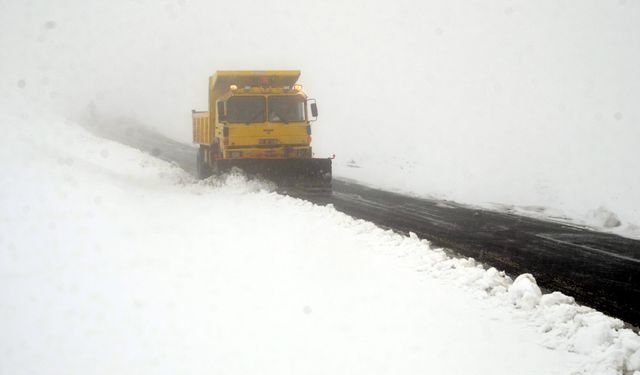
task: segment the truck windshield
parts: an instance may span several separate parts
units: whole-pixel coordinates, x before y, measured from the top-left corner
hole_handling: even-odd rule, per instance
[[[268,119],[269,122],[300,122],[305,120],[304,106],[305,98],[300,95],[280,95],[278,96],[269,96],[268,101],[269,114]]]
[[[266,110],[265,101],[265,97],[261,96],[233,96],[227,100],[227,121],[233,123],[242,123],[265,122],[265,114]]]

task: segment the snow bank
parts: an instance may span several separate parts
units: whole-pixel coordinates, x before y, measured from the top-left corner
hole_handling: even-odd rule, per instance
[[[421,240],[420,245],[403,247],[405,251],[412,249],[411,254],[412,262],[418,261],[421,265],[417,269],[429,277],[445,280],[469,289],[478,298],[486,301],[488,305],[498,309],[508,306],[518,321],[525,322],[537,328],[544,336],[542,343],[545,347],[583,354],[588,358],[576,373],[587,374],[635,374],[634,371],[640,371],[638,360],[640,355],[640,337],[630,329],[624,328],[624,323],[618,319],[607,316],[591,308],[576,304],[573,298],[558,292],[543,295],[532,274],[522,274],[512,282],[509,277],[493,268],[485,269],[472,259],[462,259],[450,258],[442,251],[428,248],[428,242]],[[412,239],[417,241],[416,237],[412,235]]]
[[[333,209],[273,193],[270,186],[235,173],[198,182],[176,167],[138,151],[91,136],[73,124],[52,116],[10,115],[7,109],[0,111],[0,165],[4,172],[0,178],[0,321],[0,372],[17,374],[32,372],[65,373],[156,373],[199,372],[248,373],[452,373],[496,374],[535,373],[632,374],[640,369],[640,338],[617,320],[585,307],[558,292],[543,295],[531,275],[524,274],[513,280],[494,268],[487,269],[473,260],[453,258],[413,234],[403,236],[350,217]]]

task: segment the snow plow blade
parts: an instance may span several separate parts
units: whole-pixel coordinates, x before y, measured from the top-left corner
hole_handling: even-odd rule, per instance
[[[330,194],[332,191],[332,159],[325,159],[315,158],[313,159],[221,159],[216,161],[218,174],[227,172],[234,168],[238,168],[248,175],[260,177],[273,182],[278,186],[278,192],[312,194]]]

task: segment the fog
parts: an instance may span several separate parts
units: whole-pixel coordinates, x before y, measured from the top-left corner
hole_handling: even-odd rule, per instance
[[[320,117],[313,130],[316,156],[336,155],[335,174],[391,189],[477,204],[540,205],[582,220],[601,207],[618,215],[624,228],[637,231],[640,223],[640,178],[637,146],[640,140],[640,2],[636,1],[393,1],[224,1],[0,1],[0,104],[7,109],[26,102],[34,112],[55,112],[80,123],[95,116],[128,118],[188,144],[191,140],[190,109],[206,109],[207,77],[219,69],[301,69],[301,82],[310,96],[318,99]]]

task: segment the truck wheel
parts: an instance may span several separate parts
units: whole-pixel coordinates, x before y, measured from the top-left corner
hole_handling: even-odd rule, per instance
[[[205,153],[208,152],[208,148],[200,145],[197,155],[197,177],[200,179],[204,179],[212,175],[209,165],[205,161]]]

